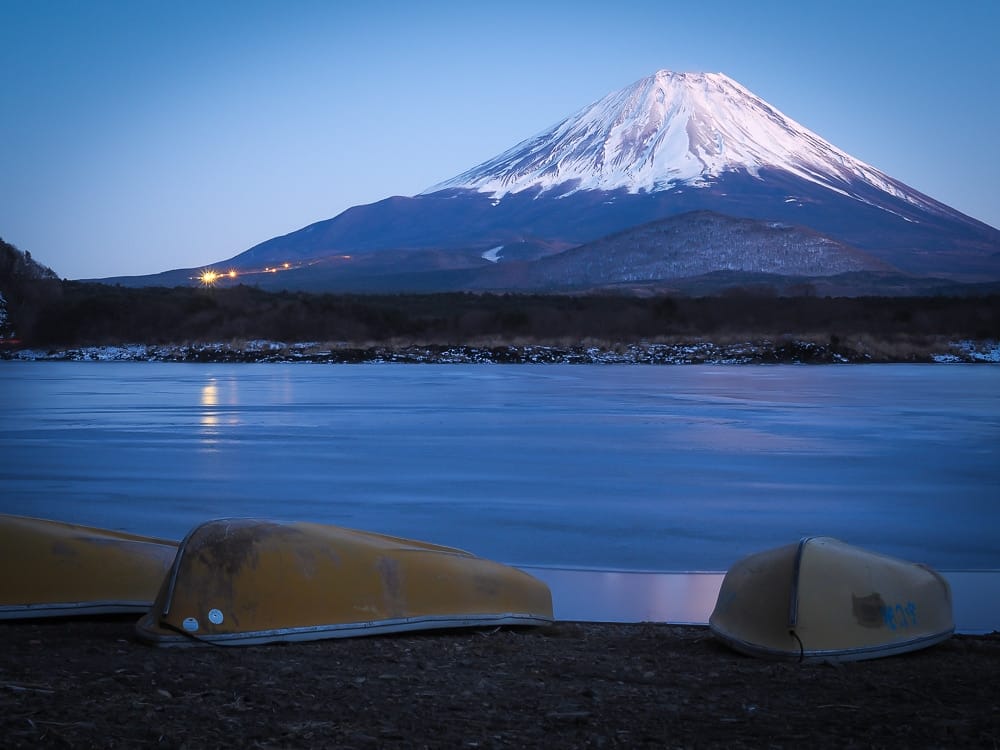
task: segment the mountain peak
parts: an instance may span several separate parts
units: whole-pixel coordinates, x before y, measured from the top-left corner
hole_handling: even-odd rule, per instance
[[[695,71],[683,72],[662,69],[657,71],[653,74],[637,83],[649,81],[678,81],[693,85],[707,81],[726,81],[732,83],[736,83],[722,72],[699,72]]]
[[[580,190],[625,190],[631,193],[667,191],[683,186],[705,187],[727,172],[744,172],[756,178],[763,169],[777,169],[852,197],[851,185],[859,182],[925,208],[924,199],[877,170],[847,154],[788,117],[723,73],[677,72],[661,70],[591,104],[557,124],[488,161],[424,192],[458,188],[493,194],[496,199],[533,188],[564,195]]]

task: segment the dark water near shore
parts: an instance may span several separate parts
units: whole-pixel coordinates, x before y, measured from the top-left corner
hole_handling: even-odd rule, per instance
[[[518,565],[644,571],[723,570],[742,555],[810,535],[826,535],[947,570],[1000,569],[1000,368],[986,365],[748,366],[228,365],[0,362],[0,512],[41,516],[179,539],[202,519],[235,515],[318,521],[425,539]]]

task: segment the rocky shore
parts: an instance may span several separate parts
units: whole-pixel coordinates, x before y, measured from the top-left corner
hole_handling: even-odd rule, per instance
[[[134,641],[131,619],[115,619],[0,623],[0,733],[4,747],[185,748],[243,747],[446,748],[996,748],[1000,740],[1000,636],[956,636],[934,647],[895,657],[837,665],[761,661],[730,652],[704,628],[652,623],[626,624],[560,622],[546,628],[448,631],[241,648],[155,649]]]
[[[722,344],[705,341],[674,343],[645,343],[622,345],[553,345],[531,344],[509,345],[380,345],[364,346],[310,342],[294,343],[263,341],[161,345],[136,344],[45,349],[19,348],[0,349],[0,359],[32,361],[271,362],[302,362],[340,364],[366,363],[501,364],[821,364],[913,362],[942,363],[1000,362],[1000,341],[960,341],[921,347],[915,345],[890,347],[871,342],[820,342],[804,340],[762,340]]]

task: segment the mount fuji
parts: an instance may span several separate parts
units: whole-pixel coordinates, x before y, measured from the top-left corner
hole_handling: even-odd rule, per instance
[[[724,270],[820,277],[856,271],[976,282],[1000,280],[1000,232],[915,190],[833,146],[723,74],[658,72],[594,103],[488,161],[411,197],[395,197],[350,209],[333,218],[262,243],[217,266],[241,273],[264,269],[272,275],[258,277],[264,286],[320,290],[398,291],[473,288],[552,289],[573,287],[573,279],[586,278],[587,288],[618,284],[634,276],[626,265],[594,261],[600,254],[631,257],[620,248],[641,235],[647,269],[655,268],[660,280]],[[726,245],[728,231],[746,248],[745,236],[755,237],[750,259],[717,249]],[[122,283],[178,283],[185,270],[155,276],[116,280]],[[796,244],[781,227],[798,230],[806,260],[796,259]],[[605,271],[583,274],[573,258]],[[712,226],[712,242],[698,236],[698,227]],[[655,231],[652,224],[670,219],[671,231]],[[671,239],[684,235],[683,248]]]
[[[838,193],[864,200],[850,185],[864,185],[924,209],[934,210],[938,205],[838,149],[784,115],[724,74],[659,72],[627,88],[611,94],[533,138],[456,177],[431,188],[428,193],[451,188],[472,189],[498,197],[535,188],[561,196],[579,190],[625,190],[630,193],[668,191],[684,185],[705,188],[731,172],[741,172],[760,179],[762,170],[779,170]]]

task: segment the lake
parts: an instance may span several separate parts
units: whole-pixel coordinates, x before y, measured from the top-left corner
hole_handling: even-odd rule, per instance
[[[201,520],[226,516],[255,516],[338,524],[458,546],[483,556],[523,566],[614,571],[720,571],[750,552],[794,541],[805,535],[825,535],[946,570],[1000,570],[1000,368],[988,365],[725,366],[186,364],[167,363],[2,362],[0,371],[0,512],[46,517],[179,539]]]

